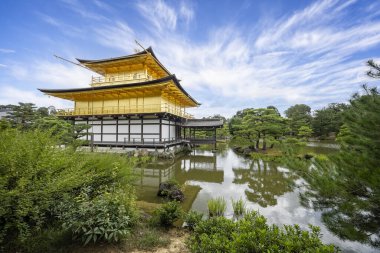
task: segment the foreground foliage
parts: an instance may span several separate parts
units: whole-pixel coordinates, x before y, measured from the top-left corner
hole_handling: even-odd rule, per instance
[[[63,224],[63,228],[73,232],[76,239],[80,239],[85,245],[92,241],[94,243],[98,241],[113,242],[117,242],[123,237],[129,234],[136,215],[134,211],[133,200],[129,199],[134,195],[127,195],[121,190],[114,187],[108,189],[102,194],[100,194],[94,198],[91,198],[92,190],[87,187],[72,201],[61,204],[58,209],[60,210],[58,217]]]
[[[298,225],[291,226],[285,225],[283,229],[275,225],[270,226],[266,224],[266,219],[256,212],[251,212],[246,214],[243,218],[235,222],[224,217],[219,217],[213,218],[199,222],[190,236],[187,242],[189,248],[193,253],[220,252],[232,253],[257,252],[337,252],[338,250],[332,245],[324,245],[320,240],[320,232],[318,227],[310,226],[311,231],[301,230]]]
[[[61,221],[58,216],[58,207],[62,205],[78,204],[75,200],[84,188],[89,187],[94,190],[88,198],[97,200],[107,187],[118,187],[123,190],[123,194],[135,196],[128,186],[132,179],[130,170],[131,164],[123,157],[116,155],[87,154],[76,152],[70,148],[63,149],[56,145],[58,141],[48,133],[37,131],[24,131],[12,130],[0,131],[0,203],[0,251],[6,251],[10,249],[28,251],[27,244],[46,230],[61,228]],[[112,215],[117,215],[121,213],[112,213],[115,209],[124,207],[133,210],[134,197],[114,202],[115,206],[103,205],[104,213],[108,212]],[[81,207],[83,212],[89,212],[92,207],[89,202],[88,206],[82,203]],[[74,223],[75,218],[71,217]],[[123,195],[119,195],[121,199]]]
[[[173,226],[173,224],[183,216],[183,211],[180,205],[180,202],[176,201],[171,201],[164,204],[160,207],[155,210],[153,214],[152,221],[154,225],[159,225],[163,227],[169,227]]]
[[[311,162],[294,159],[289,159],[287,167],[300,171],[309,184],[309,190],[303,196],[303,203],[323,212],[322,218],[327,227],[341,238],[358,241],[364,243],[369,243],[376,247],[380,247],[380,132],[377,128],[380,124],[380,93],[375,89],[369,89],[365,87],[363,95],[356,94],[351,98],[349,108],[344,112],[343,125],[337,139],[341,147],[339,153],[328,157],[320,156],[316,158],[311,166]]]

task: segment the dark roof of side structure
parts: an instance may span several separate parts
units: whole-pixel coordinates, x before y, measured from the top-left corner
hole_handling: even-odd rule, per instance
[[[170,81],[172,80],[179,89],[191,100],[195,103],[195,104],[200,105],[200,103],[190,96],[180,84],[178,80],[175,75],[170,75],[170,76],[162,78],[144,82],[128,84],[124,84],[112,85],[105,86],[87,87],[83,88],[63,89],[37,89],[42,92],[47,93],[58,93],[77,92],[90,91],[103,90],[128,87],[149,86],[147,85],[157,84],[163,82]]]
[[[207,127],[219,127],[223,126],[223,120],[215,119],[188,119],[183,125],[183,127],[191,127],[195,128],[200,127],[198,128]]]
[[[168,75],[172,75],[164,66],[158,59],[153,51],[154,50],[150,47],[145,50],[134,54],[119,57],[111,58],[96,60],[92,60],[80,59],[76,58],[77,61],[84,65],[88,64],[92,64],[108,62],[121,60],[133,58],[146,54],[151,54],[155,60],[162,68]]]

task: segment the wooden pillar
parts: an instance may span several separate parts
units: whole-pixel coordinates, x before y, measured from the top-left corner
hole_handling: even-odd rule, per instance
[[[169,121],[168,130],[169,131],[168,136],[169,141],[170,143],[171,134],[170,136],[171,128],[171,121],[169,117],[168,123]]]
[[[118,125],[119,119],[117,116],[116,121],[116,143],[118,143],[118,130],[119,126]]]
[[[129,117],[128,119],[128,143],[130,143],[130,138],[131,124],[130,126],[131,122]]]
[[[103,142],[103,116],[101,119],[101,142]]]
[[[160,116],[159,121],[159,141],[161,144],[162,140],[162,119]]]
[[[143,142],[144,135],[143,134],[143,127],[144,123],[143,116],[139,116],[141,117],[141,132],[140,130],[141,134],[141,138],[140,142]]]

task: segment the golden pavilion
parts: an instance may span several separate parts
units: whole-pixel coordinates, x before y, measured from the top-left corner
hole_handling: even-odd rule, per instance
[[[91,125],[83,139],[90,141],[94,144],[100,146],[163,148],[180,145],[187,141],[196,142],[195,129],[212,130],[221,127],[223,123],[218,120],[195,120],[185,109],[192,107],[197,107],[201,104],[186,92],[175,75],[169,72],[157,58],[151,47],[142,51],[131,55],[121,57],[97,60],[91,60],[77,59],[79,64],[95,72],[97,76],[91,78],[90,87],[70,89],[39,89],[42,93],[63,99],[73,101],[75,107],[71,109],[58,110],[58,115],[77,124],[86,124]],[[215,141],[215,134],[213,139],[202,141]]]

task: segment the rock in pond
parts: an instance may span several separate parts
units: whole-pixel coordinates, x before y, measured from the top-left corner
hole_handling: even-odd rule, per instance
[[[170,200],[174,200],[182,202],[184,199],[184,194],[178,186],[178,185],[172,182],[162,182],[164,183],[160,183],[158,193],[157,191],[157,196],[166,197],[170,199]]]

